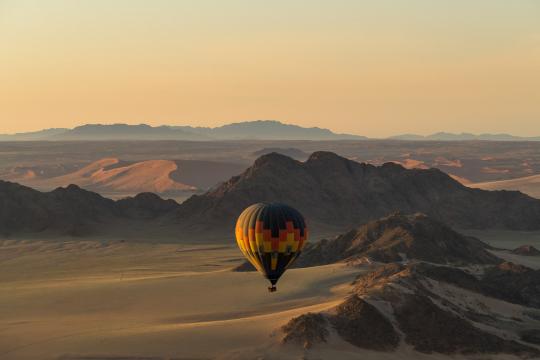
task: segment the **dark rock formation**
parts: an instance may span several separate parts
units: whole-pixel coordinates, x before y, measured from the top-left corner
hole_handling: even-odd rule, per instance
[[[50,192],[41,192],[15,183],[0,181],[0,236],[9,236],[14,234],[51,233],[60,235],[83,236],[101,231],[108,225],[131,219],[139,220],[154,219],[172,211],[179,206],[176,202],[169,200],[164,200],[153,194],[141,194],[135,197],[117,201],[105,198],[95,193],[82,189],[75,185],[70,185],[65,188],[58,188]]]
[[[310,348],[314,345],[326,342],[329,335],[328,329],[331,325],[343,339],[352,344],[362,348],[383,351],[387,351],[395,349],[399,343],[399,336],[388,319],[384,316],[372,305],[355,295],[353,295],[336,308],[335,314],[308,313],[292,319],[282,329],[284,336],[282,342],[299,344],[306,348]]]
[[[135,218],[154,218],[168,213],[179,207],[179,205],[176,201],[169,199],[170,200],[165,200],[153,193],[141,193],[133,197],[121,199],[116,202],[116,206],[123,215]]]
[[[540,250],[536,249],[534,246],[530,245],[524,245],[512,250],[513,254],[525,256],[540,256]]]
[[[467,320],[441,308],[433,303],[429,296],[402,294],[402,299],[394,304],[394,314],[405,337],[405,341],[420,352],[429,353],[435,352],[448,354],[459,353],[467,354],[476,353],[508,353],[525,355],[534,353],[534,350],[513,341],[506,340],[476,328]]]
[[[345,301],[336,308],[336,315],[330,317],[330,321],[341,337],[350,343],[359,347],[373,350],[386,351],[395,349],[399,343],[400,338],[390,321],[373,306],[356,295],[352,295]]]
[[[94,193],[83,190],[73,184],[65,188],[60,188],[48,193],[42,193],[27,187],[14,183],[0,181],[0,234],[5,236],[14,233],[34,233],[52,229],[58,230],[66,234],[73,234],[84,233],[90,230],[92,226],[106,221],[117,216],[114,201],[102,197]]]
[[[237,272],[249,272],[256,271],[255,267],[248,261],[245,261],[239,265],[234,267],[232,270],[232,271]]]
[[[278,153],[289,157],[298,160],[302,161],[308,158],[309,154],[299,149],[295,148],[263,148],[263,149],[253,152],[253,157],[259,157],[271,153]]]
[[[313,345],[326,342],[329,335],[329,332],[327,328],[327,321],[322,314],[314,313],[308,313],[295,318],[294,318],[281,328],[285,335],[282,340],[283,343],[293,343],[302,346],[307,349],[313,347]]]
[[[533,344],[540,345],[540,329],[528,329],[530,330],[525,330],[520,333],[520,338],[524,341]]]
[[[441,266],[436,266],[424,263],[412,264],[409,268],[416,274],[442,282],[450,284],[488,296],[509,302],[536,308],[540,308],[540,270],[535,270],[508,262],[504,262],[496,266],[487,267],[483,275],[474,276],[460,269],[451,267]]]
[[[403,334],[403,340],[417,351],[425,353],[464,354],[511,354],[526,358],[535,358],[540,356],[540,350],[500,336],[498,332],[488,330],[507,327],[508,331],[519,329],[523,319],[513,319],[514,325],[508,325],[509,319],[495,314],[479,296],[474,304],[470,301],[463,301],[462,293],[457,288],[465,289],[489,295],[486,291],[492,280],[482,280],[458,268],[424,263],[412,263],[406,264],[390,263],[360,276],[355,280],[352,295],[336,308],[325,315],[333,327],[343,339],[361,348],[385,351],[394,350],[400,340],[400,333]],[[509,272],[522,275],[531,271],[509,264],[501,264],[490,268],[483,278],[492,279],[491,273]],[[532,328],[515,334],[524,341],[535,344],[538,339],[538,332]],[[380,304],[384,310],[380,310],[372,304]],[[481,323],[486,326],[477,326]]]
[[[510,302],[526,305],[531,307],[540,308],[540,270],[533,270],[524,266],[514,264],[509,262],[506,262],[487,270],[481,281],[484,293]]]
[[[308,247],[297,261],[299,266],[308,266],[326,264],[344,260],[352,260],[363,257],[367,257],[374,261],[385,262],[390,262],[415,259],[442,264],[450,263],[459,264],[495,264],[502,261],[488,251],[488,245],[475,238],[462,235],[443,224],[422,214],[408,215],[395,214],[369,223],[330,240],[323,240]]]
[[[254,202],[274,201],[287,203],[302,212],[312,228],[346,229],[395,212],[412,213],[421,212],[439,221],[464,228],[498,228],[531,230],[540,228],[540,201],[518,192],[506,191],[487,191],[465,187],[438,169],[406,169],[394,163],[387,163],[379,167],[346,159],[330,152],[315,152],[303,163],[276,153],[267,154],[257,159],[252,167],[213,190],[199,196],[193,196],[181,205],[176,214],[176,222],[188,229],[199,229],[206,226],[228,233],[238,214],[246,207]]]
[[[434,280],[438,283],[446,283],[449,278],[452,285],[473,290],[481,290],[483,286],[482,281],[475,281],[473,276],[459,269],[422,263],[415,263],[407,265],[389,264],[359,278],[355,283],[355,293],[368,299],[389,302],[400,330],[405,334],[405,341],[418,351],[427,353],[436,352],[448,354],[455,353],[509,353],[521,356],[538,356],[540,352],[536,349],[505,339],[474,326],[472,322],[487,317],[479,311],[464,305],[459,301],[461,296],[452,294],[450,288],[440,293],[433,289],[429,282]],[[489,321],[494,322],[499,320],[490,318]],[[488,307],[481,304],[480,308]]]
[[[322,265],[343,261],[353,262],[364,257],[379,262],[398,262],[406,260],[420,260],[433,263],[462,265],[475,264],[496,264],[503,261],[486,250],[491,247],[475,238],[459,234],[447,226],[422,214],[408,215],[396,214],[371,222],[330,240],[325,239],[318,242],[308,244],[292,267],[306,267]],[[238,271],[252,271],[256,270],[247,262],[233,270]]]
[[[298,209],[306,218],[312,233],[321,230],[335,233],[398,211],[408,214],[422,212],[435,220],[465,228],[501,228],[527,230],[540,229],[540,201],[518,192],[504,191],[489,191],[467,188],[439,170],[406,169],[394,163],[387,163],[379,167],[346,159],[330,152],[315,152],[303,163],[273,152],[258,158],[250,168],[203,195],[195,195],[178,206],[147,194],[118,203],[74,186],[58,189],[49,193],[41,193],[9,182],[0,182],[0,234],[32,233],[54,228],[85,233],[89,224],[106,222],[115,217],[146,219],[164,216],[164,220],[160,224],[192,238],[216,236],[225,240],[230,239],[235,221],[244,208],[256,202],[266,201],[286,203]],[[370,254],[386,261],[394,261],[405,243],[388,251]]]

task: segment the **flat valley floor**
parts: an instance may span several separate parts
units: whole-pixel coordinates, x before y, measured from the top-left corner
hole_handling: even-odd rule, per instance
[[[276,293],[267,293],[267,281],[257,272],[232,272],[231,268],[244,261],[235,245],[146,244],[96,240],[89,241],[0,240],[0,359],[20,359],[138,360],[147,359],[443,359],[463,359],[438,355],[420,355],[403,346],[395,353],[384,353],[361,350],[344,342],[334,341],[332,346],[306,352],[302,348],[281,345],[280,327],[293,317],[311,311],[320,311],[337,305],[346,295],[355,276],[370,269],[369,264],[359,268],[340,264],[289,270],[280,281]],[[474,233],[497,246],[506,244],[509,249],[528,242],[538,246],[540,233]],[[526,265],[539,268],[540,258],[516,257],[513,261],[528,261]],[[498,256],[513,256],[498,250]]]

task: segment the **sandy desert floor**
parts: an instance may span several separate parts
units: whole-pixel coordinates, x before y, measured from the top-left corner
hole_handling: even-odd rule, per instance
[[[320,311],[335,305],[346,295],[350,283],[358,273],[369,269],[335,265],[289,270],[278,284],[278,292],[270,294],[266,291],[267,283],[258,273],[240,273],[229,270],[243,259],[235,246],[174,244],[154,244],[93,241],[61,242],[0,240],[0,359],[115,359],[326,359],[433,359],[446,357],[435,355],[421,355],[403,347],[396,353],[364,352],[336,338],[322,349],[311,351],[279,345],[280,334],[277,330],[291,318],[309,311]]]
[[[536,198],[540,198],[540,175],[533,175],[524,177],[505,180],[483,182],[471,184],[468,184],[468,186],[481,189],[488,190],[511,190],[520,191],[532,197]]]
[[[276,293],[268,294],[266,281],[258,273],[234,273],[229,269],[242,260],[236,247],[220,246],[163,245],[88,242],[68,243],[4,241],[0,249],[0,359],[25,359],[88,358],[147,357],[170,358],[208,358],[234,356],[269,342],[269,334],[287,320],[298,314],[331,306],[347,290],[339,285],[350,282],[358,271],[344,266],[328,266],[309,269],[292,270],[285,274]]]

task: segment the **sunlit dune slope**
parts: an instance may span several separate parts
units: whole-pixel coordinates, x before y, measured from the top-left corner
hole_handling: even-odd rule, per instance
[[[540,198],[540,174],[535,175],[506,180],[495,181],[467,184],[468,187],[478,188],[486,190],[517,190],[536,198]]]
[[[178,169],[177,165],[174,161],[166,160],[150,160],[123,165],[118,158],[105,158],[92,163],[75,172],[61,176],[42,181],[42,186],[48,185],[49,187],[64,186],[71,184],[76,184],[82,187],[98,191],[123,192],[156,192],[161,193],[171,191],[182,191],[197,190],[194,186],[174,181],[169,175]]]

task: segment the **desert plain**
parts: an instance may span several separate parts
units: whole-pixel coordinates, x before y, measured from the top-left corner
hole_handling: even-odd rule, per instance
[[[104,239],[70,240],[17,240],[0,241],[0,358],[5,359],[127,359],[311,359],[459,359],[467,357],[433,354],[421,354],[404,345],[392,353],[361,350],[337,338],[316,351],[281,344],[281,327],[294,317],[304,313],[329,309],[343,300],[356,276],[371,269],[373,265],[368,263],[360,266],[337,264],[290,270],[280,280],[277,293],[267,293],[266,280],[257,272],[233,272],[232,268],[244,261],[235,243],[209,244],[165,244],[131,243],[116,239],[109,241]],[[540,245],[540,232],[488,232],[484,234],[475,230],[474,235],[499,247],[505,244],[515,247],[535,240]],[[513,255],[499,249],[498,255],[540,269],[540,258]],[[512,355],[499,355],[489,359],[512,359]]]

